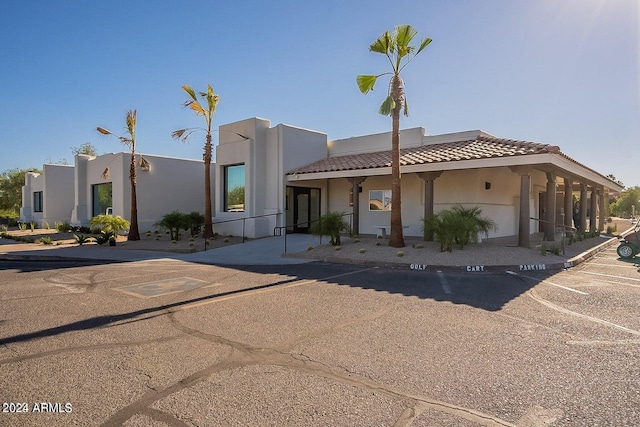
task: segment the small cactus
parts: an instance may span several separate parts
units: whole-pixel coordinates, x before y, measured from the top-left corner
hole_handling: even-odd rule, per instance
[[[397,254],[398,257],[402,257],[404,256],[404,252],[402,251],[398,251]]]

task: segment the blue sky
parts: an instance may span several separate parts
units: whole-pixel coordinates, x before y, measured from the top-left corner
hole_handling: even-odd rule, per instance
[[[382,80],[374,93],[362,96],[355,83],[356,75],[386,72],[389,66],[383,56],[368,52],[368,46],[384,31],[404,22],[418,28],[419,37],[432,37],[433,43],[403,72],[411,115],[401,120],[401,128],[424,126],[428,135],[480,128],[501,137],[558,145],[565,154],[604,174],[613,174],[627,186],[639,185],[640,89],[640,9],[638,0],[409,0],[239,1],[160,0],[151,2],[63,0],[0,1],[0,171],[15,168],[39,167],[46,162],[73,161],[71,149],[91,141],[100,154],[127,150],[114,138],[105,137],[94,131],[98,125],[123,134],[126,110],[138,109],[138,152],[200,159],[205,136],[194,135],[186,145],[170,138],[172,130],[202,125],[201,119],[181,106],[185,98],[180,85],[189,84],[200,90],[210,83],[221,98],[214,124],[219,125],[255,116],[328,133],[329,140],[389,131],[391,120],[376,113],[386,93],[386,83]]]

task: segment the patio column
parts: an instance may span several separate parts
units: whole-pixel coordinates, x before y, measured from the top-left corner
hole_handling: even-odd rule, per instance
[[[546,202],[547,208],[543,219],[547,222],[544,223],[544,234],[547,241],[555,241],[556,206],[556,175],[552,172],[546,172],[547,179],[546,194],[547,199]]]
[[[589,226],[590,224],[589,230],[594,233],[597,229],[597,213],[598,199],[599,195],[598,194],[598,190],[594,187],[592,187],[590,205],[590,217]]]
[[[353,214],[352,233],[355,236],[359,235],[359,205],[360,189],[360,185],[367,177],[355,177],[353,178],[347,178],[350,183],[352,183],[352,191],[353,195],[352,200],[352,210]]]
[[[435,172],[423,172],[417,173],[420,178],[424,180],[425,184],[424,193],[424,219],[431,218],[434,214],[434,183],[435,179],[439,177],[442,173],[442,171],[437,171]],[[424,235],[424,241],[433,241],[433,233],[429,233]]]
[[[564,177],[564,197],[563,201],[564,213],[564,225],[567,227],[572,227],[573,213],[573,199],[572,195],[573,183],[572,177]],[[569,229],[565,229],[566,232]]]
[[[607,202],[609,197],[607,192],[603,190],[602,194],[600,194],[599,201],[599,221],[598,223],[600,233],[605,230],[605,222],[608,216]]]
[[[530,247],[530,199],[531,177],[531,167],[527,166],[516,166],[509,168],[515,173],[519,174],[521,182],[520,187],[519,216],[518,239],[518,246],[523,247]]]
[[[580,222],[579,227],[581,232],[586,231],[586,220],[588,207],[587,202],[587,187],[586,183],[580,183],[580,206],[579,210],[580,218]]]

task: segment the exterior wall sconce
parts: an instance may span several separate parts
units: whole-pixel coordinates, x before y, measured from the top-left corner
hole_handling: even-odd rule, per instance
[[[146,171],[146,172],[150,171],[150,164],[146,159],[141,156],[140,158],[139,165],[142,171]]]

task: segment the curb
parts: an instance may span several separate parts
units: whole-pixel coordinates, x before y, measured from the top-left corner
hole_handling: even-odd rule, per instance
[[[456,266],[446,265],[434,265],[394,262],[388,262],[360,260],[328,256],[329,257],[314,257],[296,254],[283,253],[281,256],[285,258],[293,258],[308,259],[328,263],[373,266],[397,269],[407,269],[419,271],[452,271],[473,273],[511,271],[559,271],[568,269],[576,266],[588,260],[598,253],[618,242],[618,237],[611,237],[610,239],[578,255],[571,258],[564,262],[556,262],[548,264],[530,264],[508,265],[460,265]]]

